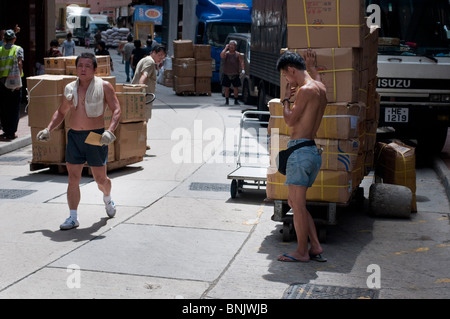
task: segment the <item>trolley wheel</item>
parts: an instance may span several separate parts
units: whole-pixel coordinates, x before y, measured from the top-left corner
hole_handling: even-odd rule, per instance
[[[244,180],[238,180],[237,185],[237,191],[238,193],[242,193],[243,191],[244,184]]]
[[[237,193],[238,189],[238,184],[237,180],[233,179],[231,183],[230,189],[231,197],[232,198],[236,198]]]

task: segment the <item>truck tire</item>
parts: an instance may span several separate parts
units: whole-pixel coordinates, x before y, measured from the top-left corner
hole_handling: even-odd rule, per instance
[[[257,105],[258,111],[269,111],[269,109],[266,103],[266,95],[264,85],[265,84],[261,83],[258,92],[258,101]],[[265,115],[260,115],[258,116],[260,121],[267,121],[269,120],[269,116]]]
[[[250,94],[250,90],[248,81],[244,81],[242,91],[242,96],[243,102],[247,105],[249,105],[254,103],[254,99]]]

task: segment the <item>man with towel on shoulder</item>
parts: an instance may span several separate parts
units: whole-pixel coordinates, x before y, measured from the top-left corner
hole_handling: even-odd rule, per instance
[[[82,53],[76,60],[77,80],[68,84],[65,88],[63,100],[58,110],[54,113],[48,126],[37,134],[37,140],[42,141],[50,140],[50,132],[60,125],[69,112],[70,120],[70,129],[67,134],[66,159],[69,180],[68,182],[67,197],[70,215],[60,226],[61,230],[73,229],[79,226],[77,211],[80,200],[80,183],[83,167],[86,161],[89,166],[100,191],[102,191],[107,215],[111,218],[116,214],[116,208],[111,196],[111,181],[108,177],[106,167],[108,152],[108,145],[114,142],[116,138],[113,133],[119,123],[121,111],[114,89],[110,83],[94,76],[97,66],[97,61],[93,53]],[[106,131],[104,127],[104,112],[107,105],[113,112],[111,123]],[[93,145],[85,143],[86,139],[90,133],[97,133],[99,137],[99,145]]]

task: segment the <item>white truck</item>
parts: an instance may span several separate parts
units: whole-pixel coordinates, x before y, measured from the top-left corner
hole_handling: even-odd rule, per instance
[[[381,27],[379,31],[378,67],[378,80],[377,91],[381,97],[381,105],[379,123],[379,127],[389,127],[395,130],[394,136],[399,138],[416,139],[418,143],[418,150],[433,153],[440,152],[445,143],[450,122],[450,5],[448,0],[416,0],[412,1],[398,0],[367,0],[367,5],[375,4],[379,6],[381,14]]]
[[[85,44],[84,38],[85,39],[86,32],[89,32],[90,34],[91,43],[93,43],[93,36],[96,34],[97,30],[106,31],[110,26],[108,22],[108,16],[104,15],[90,13],[90,8],[86,7],[82,7],[70,5],[66,9],[66,31],[70,31],[76,44],[81,45]]]

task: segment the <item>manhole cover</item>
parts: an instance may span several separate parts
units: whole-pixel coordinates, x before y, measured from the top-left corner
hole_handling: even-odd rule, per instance
[[[292,284],[285,292],[282,299],[376,299],[378,295],[378,291],[370,289],[364,288],[342,287],[338,286],[329,286],[309,284]]]
[[[30,190],[12,189],[0,189],[0,199],[15,199],[23,197],[31,194],[37,191],[38,190]]]
[[[189,189],[195,191],[206,191],[223,192],[227,192],[231,189],[229,184],[217,183],[211,183],[193,182],[192,184],[191,182]]]

